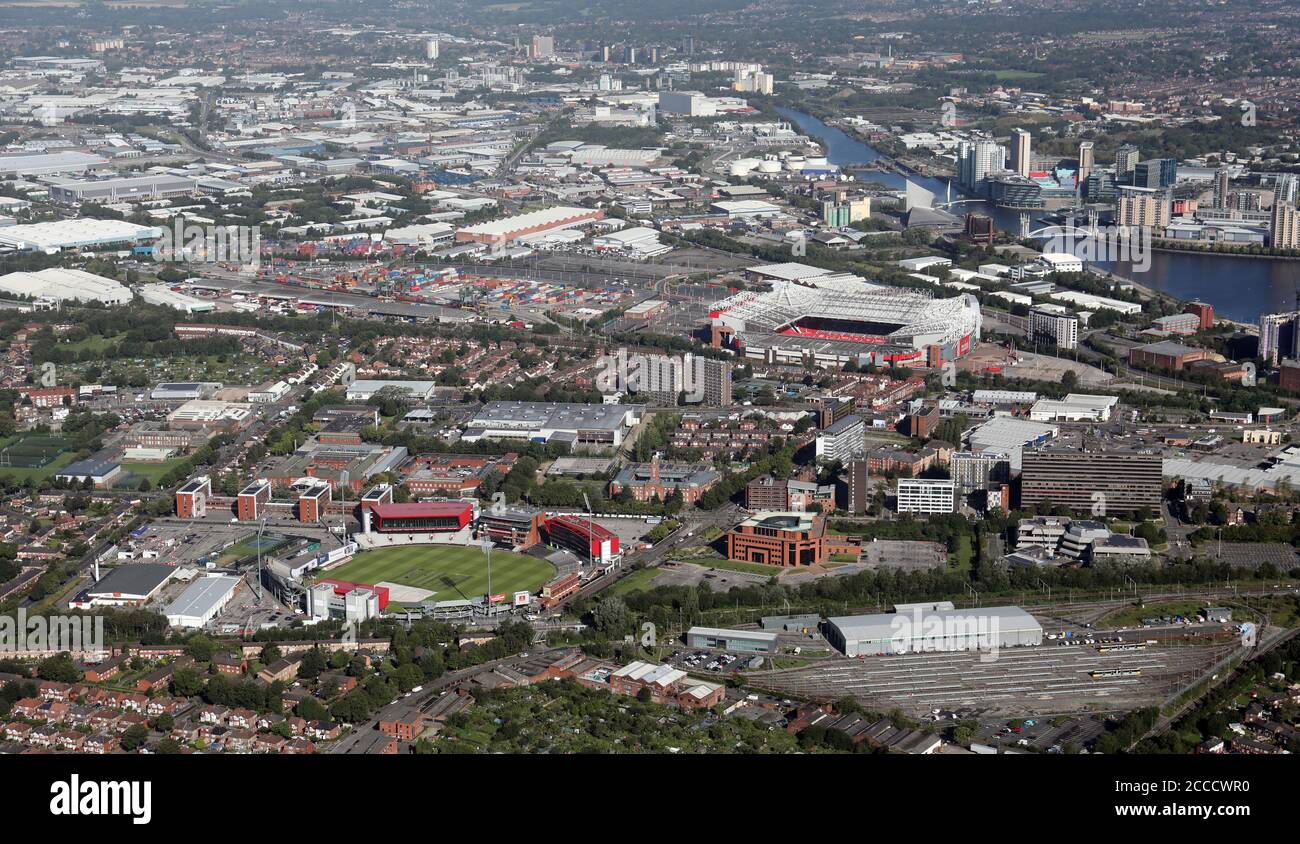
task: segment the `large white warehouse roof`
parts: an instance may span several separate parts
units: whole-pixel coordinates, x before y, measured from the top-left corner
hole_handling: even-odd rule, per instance
[[[128,243],[156,239],[162,236],[162,229],[155,227],[147,227],[119,220],[74,219],[12,226],[0,228],[0,250],[56,252],[60,250]]]
[[[97,301],[107,305],[128,304],[132,298],[130,290],[113,280],[79,270],[55,267],[35,272],[14,272],[0,277],[0,292],[11,295],[79,302]]]

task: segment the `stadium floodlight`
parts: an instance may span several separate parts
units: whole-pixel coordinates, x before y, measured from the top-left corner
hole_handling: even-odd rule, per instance
[[[481,546],[486,560],[487,578],[487,606],[490,612],[492,604],[492,576],[491,561],[492,541],[489,535],[485,534],[481,541]]]

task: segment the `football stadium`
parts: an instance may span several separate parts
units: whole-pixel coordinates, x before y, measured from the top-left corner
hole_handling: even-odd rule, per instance
[[[884,286],[850,274],[830,274],[797,280],[776,280],[767,292],[743,291],[715,304],[710,311],[714,344],[732,347],[747,358],[768,363],[800,365],[810,362],[820,366],[839,367],[851,361],[860,364],[939,367],[944,361],[954,361],[968,354],[978,341],[981,324],[979,302],[967,293],[937,300],[927,291]]]

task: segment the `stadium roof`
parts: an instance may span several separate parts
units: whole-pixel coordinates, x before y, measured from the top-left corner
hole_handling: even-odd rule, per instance
[[[937,335],[946,340],[956,340],[962,336],[979,333],[980,317],[979,305],[969,294],[936,300],[927,292],[875,284],[854,275],[836,274],[808,278],[805,283],[775,281],[770,292],[741,292],[713,305],[709,312],[739,330],[765,330],[775,332],[801,319],[814,318],[886,324],[900,326],[889,333],[892,339],[903,340],[922,335]]]
[[[829,270],[795,262],[782,263],[746,268],[746,272],[771,279],[788,281],[792,281],[831,274]]]
[[[562,514],[548,519],[546,524],[549,531],[552,525],[560,525],[596,539],[608,539],[615,538],[616,534],[587,517],[580,514]]]
[[[380,518],[409,518],[447,516],[460,516],[473,505],[468,502],[418,502],[396,503],[387,502],[371,505],[371,511]]]

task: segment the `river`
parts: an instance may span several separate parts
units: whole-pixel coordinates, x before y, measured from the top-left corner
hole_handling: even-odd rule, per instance
[[[1145,286],[1185,300],[1197,299],[1213,305],[1218,316],[1254,324],[1262,313],[1295,309],[1296,298],[1300,288],[1300,261],[1247,257],[1231,257],[1179,252],[1153,252],[1148,270],[1136,273],[1128,262],[1096,262],[1092,265],[1132,279]],[[779,106],[776,111],[797,126],[801,132],[822,142],[829,162],[842,167],[870,162],[882,157],[875,149],[811,115]],[[862,176],[863,180],[878,182],[892,189],[902,190],[908,180],[935,194],[943,202],[948,189],[946,182],[926,177],[901,175],[888,172],[871,172]],[[974,211],[991,217],[999,228],[1011,232],[1019,232],[1019,212],[996,208],[984,201],[963,202],[953,210],[958,215]]]

